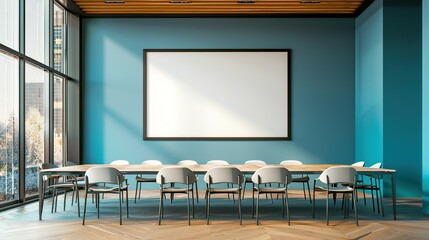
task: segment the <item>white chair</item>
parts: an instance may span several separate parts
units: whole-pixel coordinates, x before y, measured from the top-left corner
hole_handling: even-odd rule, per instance
[[[44,192],[45,190],[52,191],[52,202],[51,213],[55,212],[57,211],[58,197],[58,191],[63,191],[64,193],[64,203],[63,210],[65,211],[66,207],[66,203],[67,191],[72,190],[74,194],[76,192],[77,205],[78,209],[78,215],[80,218],[80,213],[79,196],[78,187],[76,184],[77,181],[75,180],[68,182],[60,182],[60,176],[58,175],[45,175],[44,174],[43,179],[44,182],[42,191]],[[59,167],[54,164],[50,163],[43,163],[38,165],[41,170],[46,169],[50,169],[57,168]],[[72,206],[74,200],[72,196]],[[74,179],[74,176],[69,176],[73,179]],[[52,181],[52,184],[49,184],[50,180]],[[47,186],[44,185],[47,184]]]
[[[355,211],[356,225],[358,225],[358,215],[356,201],[356,189],[353,187],[357,185],[356,184],[357,171],[353,167],[349,166],[335,166],[329,168],[322,172],[322,173],[318,178],[314,180],[313,201],[313,219],[315,216],[315,191],[326,191],[326,221],[329,226],[329,194],[336,194],[341,193],[345,194],[343,199],[348,202],[346,204],[343,203],[345,207],[344,214],[344,218],[348,214],[348,210],[349,194],[352,194],[353,203],[354,211]],[[324,184],[324,186],[320,186],[316,185],[316,181]]]
[[[261,166],[265,166],[267,165],[265,161],[261,160],[248,160],[243,164],[246,165],[252,165]],[[246,183],[252,183],[252,179],[251,177],[247,177],[244,173],[245,178],[245,182],[244,182],[242,198],[244,199],[244,197],[246,189]]]
[[[211,160],[206,163],[208,165],[225,166],[230,164],[227,161],[223,160]]]
[[[356,184],[356,189],[361,190],[363,191],[364,197],[364,202],[366,206],[366,200],[365,193],[366,189],[371,191],[372,200],[373,212],[375,212],[374,195],[374,190],[376,194],[377,206],[377,210],[379,214],[380,212],[380,204],[381,206],[381,211],[383,218],[384,216],[384,207],[382,194],[380,188],[381,190],[381,182],[382,176],[381,176],[377,174],[365,174],[361,176],[365,176],[369,178],[370,182],[368,185],[368,183],[364,183],[364,177],[361,182]],[[373,165],[368,168],[381,168],[382,163],[377,163]]]
[[[364,167],[365,162],[363,161],[360,161],[356,162],[350,165],[353,166],[360,167]]]
[[[259,169],[252,175],[251,179],[253,183],[252,202],[252,218],[254,215],[254,192],[257,192],[256,217],[257,226],[259,223],[259,195],[265,193],[265,194],[270,193],[270,194],[275,193],[282,195],[282,215],[284,219],[284,206],[286,201],[288,225],[290,225],[290,217],[288,203],[288,194],[287,187],[288,189],[288,184],[292,182],[292,177],[290,173],[286,168],[277,166],[266,166]],[[279,186],[278,188],[266,187],[267,186],[262,187],[261,184],[270,184],[278,182]],[[256,187],[254,186],[256,183]]]
[[[182,160],[177,163],[180,166],[195,166],[199,164],[194,160]],[[197,203],[199,203],[199,199],[198,186],[198,174],[196,174],[196,180],[194,184],[195,184],[196,197]]]
[[[187,194],[188,221],[189,226],[190,224],[190,208],[189,193],[192,192],[192,213],[194,219],[194,198],[193,185],[196,180],[196,175],[189,168],[185,167],[177,166],[172,167],[168,167],[162,168],[159,172],[156,177],[156,181],[160,186],[160,195],[159,216],[159,220],[158,224],[161,225],[161,219],[164,214],[164,209],[163,198],[164,194],[168,193],[173,194],[182,193]],[[165,187],[165,184],[169,184],[169,187]],[[186,185],[184,186],[178,186],[179,185]]]
[[[127,160],[114,160],[109,164],[112,165],[118,166],[123,165],[129,165],[129,161]],[[102,197],[104,200],[104,194],[103,192]]]
[[[357,162],[356,162],[352,164],[351,165],[351,166],[356,167],[364,167],[365,163],[364,161],[359,161]],[[357,178],[357,183],[361,183],[362,181],[361,177],[360,176],[359,174]],[[365,204],[366,206],[366,202],[365,195],[364,193],[364,198]]]
[[[223,160],[210,160],[205,164],[208,165],[223,166],[227,166],[230,164],[227,161]],[[234,193],[233,195],[233,199],[234,203],[235,203]],[[228,199],[230,199],[230,194],[228,194]],[[229,187],[229,185],[227,182],[227,187]],[[206,199],[207,197],[207,196],[206,194]],[[207,190],[206,193],[207,194]]]
[[[306,201],[306,196],[305,185],[307,185],[309,199],[311,204],[311,202],[312,202],[310,190],[310,183],[309,185],[310,179],[308,175],[301,175],[301,177],[295,177],[293,176],[292,182],[302,183],[303,187],[304,198]],[[296,160],[283,160],[280,164],[280,165],[285,166],[293,166],[302,165],[304,164],[300,161]]]
[[[83,217],[83,225],[85,225],[85,219],[87,204],[87,198],[88,194],[93,194],[96,198],[97,213],[98,219],[100,214],[100,200],[99,193],[111,193],[118,194],[119,200],[120,224],[122,226],[122,211],[123,191],[126,195],[126,202],[127,218],[129,217],[128,200],[128,185],[127,181],[124,177],[120,171],[113,167],[92,167],[86,171],[85,178],[86,178],[84,210]]]
[[[129,165],[129,161],[125,160],[115,160],[111,162],[110,165]]]
[[[228,193],[236,194],[239,196],[241,196],[241,187],[244,180],[244,177],[240,170],[234,167],[224,166],[218,166],[220,167],[215,167],[208,170],[204,177],[204,181],[207,183],[206,198],[206,211],[207,225],[209,224],[210,210],[210,200],[212,194],[230,194]],[[240,226],[242,223],[241,202],[241,198],[242,197],[238,197],[238,203],[240,222]],[[228,187],[226,188],[215,187],[213,186],[221,183],[226,183],[231,184],[231,188],[228,184]],[[233,186],[236,185],[236,187]]]
[[[73,190],[72,196],[72,200],[71,204],[73,207],[73,203],[78,201],[78,199],[76,196],[76,200],[74,200],[75,198],[75,194],[77,197],[77,194],[80,189],[84,189],[85,187],[85,177],[81,175],[78,176],[74,177],[72,177],[67,179],[67,182],[73,183],[73,181],[76,185],[77,187],[74,192]],[[75,163],[70,161],[66,161],[65,164],[65,166],[74,166],[79,165]]]
[[[141,191],[142,183],[156,183],[156,178],[154,177],[143,177],[142,175],[138,175],[137,177],[136,175],[136,185],[135,198],[135,202],[136,204],[137,194],[138,193],[139,200],[141,197]],[[145,160],[140,164],[143,165],[162,165],[162,162],[158,160]]]

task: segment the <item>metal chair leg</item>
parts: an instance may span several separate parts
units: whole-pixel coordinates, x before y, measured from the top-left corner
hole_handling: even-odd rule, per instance
[[[63,211],[67,210],[66,209],[66,204],[67,190],[64,190],[64,198]]]
[[[186,187],[188,187],[187,192],[187,203],[188,217],[188,225],[190,225],[190,205],[189,190],[189,186]]]
[[[210,199],[211,195],[210,191],[208,191],[207,202],[207,225],[209,225],[210,207]]]
[[[194,191],[192,188],[192,210],[193,220],[195,217],[195,213],[194,198]],[[197,199],[197,204],[198,202],[198,197]]]
[[[198,188],[198,183],[197,182],[193,183],[195,184],[196,194],[197,203],[199,203],[199,199]]]
[[[326,218],[327,224],[329,227],[329,191],[327,191],[326,204]]]
[[[284,193],[280,194],[282,195],[282,200],[281,198],[282,202],[282,218],[284,218],[284,214],[285,210],[284,211],[285,206],[284,208],[285,202]]]
[[[289,208],[288,197],[288,193],[286,189],[285,195],[286,205],[286,209],[287,215],[288,225],[290,225],[290,215]]]
[[[313,194],[313,209],[312,207],[313,215],[313,220],[315,217],[315,201],[316,203],[315,193],[316,189],[315,191],[315,182],[317,181],[314,181]]]
[[[127,218],[129,218],[129,205],[128,200],[129,202],[128,195],[128,189],[126,189],[126,194],[125,192],[126,196],[126,206],[127,214]]]
[[[122,225],[122,206],[123,198],[123,194],[122,194],[123,192],[119,190],[118,198],[119,202],[119,206],[120,220],[120,225]]]
[[[82,225],[85,225],[86,207],[87,209],[87,197],[88,193],[89,192],[85,191],[85,197],[84,204],[83,219]]]
[[[138,188],[139,190],[139,182],[136,182],[136,186],[135,195],[135,203],[136,203]]]
[[[312,200],[310,190],[310,185],[308,180],[307,182],[308,194],[310,202],[311,204],[312,202]]]
[[[100,211],[100,195],[98,192],[97,195],[96,199],[98,208],[97,209],[97,216],[99,219]]]
[[[161,219],[163,204],[163,195],[164,195],[162,191],[160,191],[160,199],[159,210],[159,214],[158,225],[161,225]]]
[[[239,190],[238,195],[239,214],[240,220],[240,225],[242,225],[242,216],[241,201],[241,197],[240,199],[241,194],[241,190]]]
[[[255,202],[254,194],[255,192],[254,185],[253,183],[252,190],[252,218],[256,217],[254,216],[255,212],[255,205],[254,200]]]
[[[356,202],[356,198],[354,198],[354,202],[353,202],[355,213],[356,223],[357,227],[359,225],[358,218],[358,212]],[[356,189],[354,189],[353,194],[356,195],[357,193]]]
[[[260,193],[258,189],[257,197],[256,212],[256,222],[258,226],[259,224],[259,205]]]

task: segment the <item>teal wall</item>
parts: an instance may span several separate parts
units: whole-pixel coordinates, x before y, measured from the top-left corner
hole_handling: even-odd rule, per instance
[[[423,36],[422,40],[423,46],[423,54],[422,63],[423,69],[422,94],[423,98],[422,115],[423,128],[422,153],[423,154],[422,159],[423,162],[422,167],[422,172],[423,176],[422,180],[423,188],[423,212],[429,215],[429,146],[429,82],[429,1],[423,1],[422,13],[423,15],[423,24],[422,28]]]
[[[422,91],[422,37],[421,33],[422,19],[421,0],[384,0],[383,14],[384,20],[383,28],[384,66],[383,118],[384,122],[384,167],[397,169],[397,179],[398,197],[420,197],[422,187],[421,183],[422,177],[420,169],[422,165]]]
[[[115,159],[126,159],[135,165],[146,159],[159,159],[166,163],[175,163],[182,159],[194,159],[202,163],[212,159],[224,159],[232,163],[241,163],[249,159],[261,159],[273,164],[285,159],[298,159],[306,163],[351,163],[355,161],[354,113],[355,43],[354,19],[330,18],[317,19],[295,18],[163,18],[130,18],[126,19],[114,18],[92,18],[83,20],[83,81],[84,102],[83,123],[83,163],[107,163]],[[291,93],[292,141],[144,141],[142,124],[143,118],[143,58],[142,53],[145,48],[207,48],[211,49],[222,48],[292,48]]]
[[[365,160],[369,165],[378,162],[382,162],[384,167],[398,170],[396,176],[398,193],[397,197],[421,197],[422,135],[422,91],[422,76],[421,53],[422,49],[421,28],[421,0],[402,1],[398,0],[376,0],[367,10],[356,19],[356,159]],[[390,195],[390,181],[385,181],[386,195]]]
[[[369,165],[376,162],[382,162],[385,168],[397,169],[398,197],[414,197],[422,195],[422,176],[429,178],[420,168],[429,169],[428,153],[422,147],[429,137],[427,127],[422,130],[422,125],[429,115],[429,101],[425,98],[422,106],[422,70],[421,1],[377,0],[357,19],[327,18],[175,18],[92,18],[83,20],[83,102],[83,163],[108,163],[115,159],[126,159],[135,164],[145,159],[159,159],[166,163],[174,163],[182,159],[194,159],[202,163],[212,159],[224,159],[234,163],[241,163],[249,159],[262,159],[270,163],[276,163],[284,159],[298,159],[306,163],[351,163],[362,159]],[[292,141],[144,141],[142,123],[143,118],[142,51],[147,48],[244,48],[292,48],[292,102]],[[423,91],[428,91],[426,71]],[[427,46],[423,46],[426,52],[425,61],[427,66]],[[423,10],[427,12],[427,2]],[[390,186],[387,180],[384,185]]]
[[[356,77],[355,82],[356,100],[355,112],[356,130],[356,160],[362,160],[366,162],[366,167],[378,162],[383,162],[383,10],[382,1],[376,1],[357,18],[355,26],[356,30]]]

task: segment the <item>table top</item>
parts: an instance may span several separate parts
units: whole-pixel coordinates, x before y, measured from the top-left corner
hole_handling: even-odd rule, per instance
[[[84,164],[82,165],[78,165],[56,168],[40,170],[41,173],[46,174],[70,174],[85,173],[89,168],[93,167],[108,166],[113,167],[125,174],[140,174],[144,173],[151,174],[156,174],[162,168],[169,166],[179,166],[175,164],[169,165],[143,165],[139,164],[133,165],[121,165],[99,164]],[[283,166],[286,168],[293,174],[319,174],[329,167],[336,166],[348,166],[350,165],[330,164],[306,164],[304,165],[299,165]],[[378,168],[358,167],[354,167],[358,173],[377,174],[394,174],[397,170]],[[235,167],[244,173],[252,173],[264,166],[260,165],[229,165],[227,166]],[[193,172],[201,174],[206,173],[211,168],[219,166],[214,165],[192,165],[190,166],[185,166],[192,170]],[[270,165],[269,166],[282,166],[280,165]]]

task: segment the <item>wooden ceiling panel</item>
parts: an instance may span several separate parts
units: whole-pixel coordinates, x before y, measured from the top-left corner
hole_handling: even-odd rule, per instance
[[[275,0],[179,0],[73,0],[76,4],[85,14],[92,15],[126,15],[130,14],[137,15],[231,15],[244,15],[248,14],[255,15],[261,14],[268,15],[272,14],[281,15],[347,15],[354,16],[361,8],[370,4],[374,0]]]

